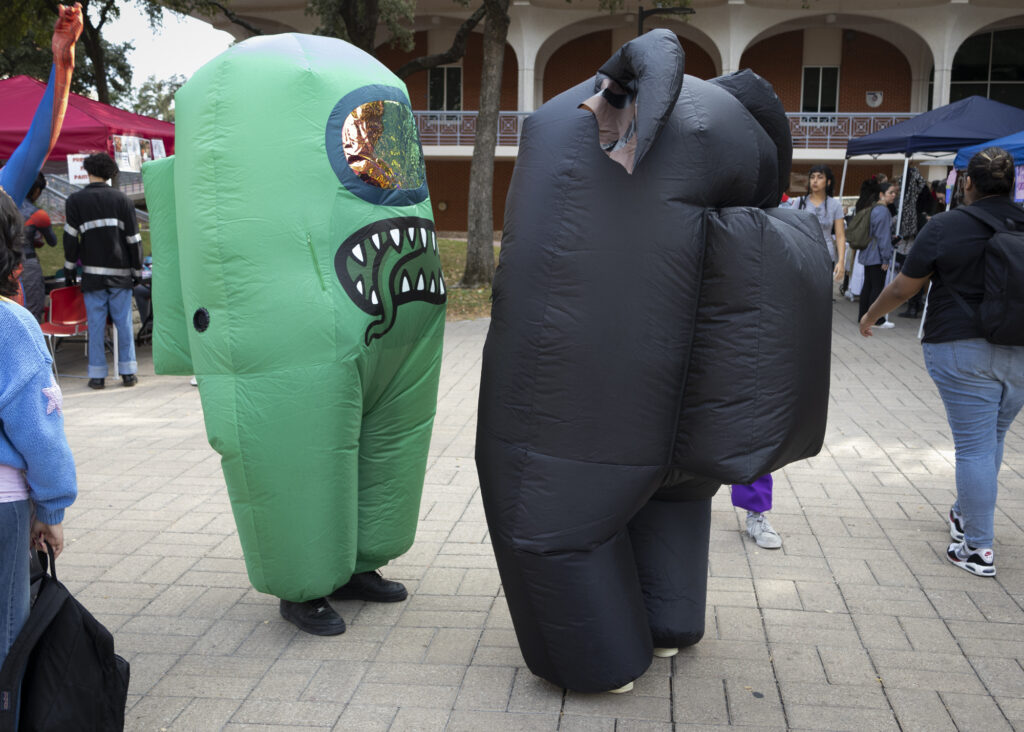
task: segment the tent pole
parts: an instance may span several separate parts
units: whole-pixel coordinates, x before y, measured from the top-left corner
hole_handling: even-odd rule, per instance
[[[901,179],[901,185],[899,203],[897,216],[896,233],[899,236],[903,213],[904,205],[904,198],[907,182],[907,176],[910,157],[908,154],[904,161],[903,171]]]
[[[849,160],[848,155],[844,160],[844,165],[842,174],[841,178],[841,182],[839,187],[838,194],[840,201],[842,207],[842,201]],[[845,216],[845,206],[843,212]]]

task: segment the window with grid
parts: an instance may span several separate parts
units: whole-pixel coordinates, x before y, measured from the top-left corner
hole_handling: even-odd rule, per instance
[[[428,69],[428,109],[439,111],[462,111],[462,66],[441,66]]]

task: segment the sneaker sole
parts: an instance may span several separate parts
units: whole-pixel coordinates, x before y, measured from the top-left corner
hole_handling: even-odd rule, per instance
[[[952,519],[948,519],[950,530],[950,536],[954,541],[958,542],[962,542],[964,539],[964,535],[962,531],[958,531],[955,524]]]

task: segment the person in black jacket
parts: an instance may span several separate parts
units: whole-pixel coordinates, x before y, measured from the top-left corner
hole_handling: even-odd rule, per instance
[[[986,148],[969,161],[964,191],[964,207],[934,216],[918,235],[900,274],[889,284],[860,320],[860,334],[870,336],[874,320],[897,307],[931,281],[926,305],[923,344],[925,365],[943,400],[955,447],[956,499],[947,517],[952,541],[946,555],[953,564],[980,577],[994,576],[994,515],[1005,434],[1024,404],[1024,345],[1001,345],[988,341],[975,312],[985,297],[986,246],[994,230],[966,210],[980,210],[1001,221],[1010,221],[1017,231],[1024,230],[1024,210],[1010,200],[1014,179],[1014,158],[1002,148]]]
[[[90,336],[88,346],[88,387],[96,389],[103,389],[108,369],[104,347],[105,326],[109,314],[117,332],[118,358],[117,368],[124,386],[134,386],[137,382],[131,306],[133,286],[142,280],[142,248],[133,205],[125,193],[106,184],[120,171],[113,159],[105,153],[97,153],[86,158],[83,164],[91,182],[83,189],[69,196],[66,203],[66,222],[64,230],[65,276],[67,284],[74,285],[76,261],[80,260],[82,267],[82,287],[87,313]]]

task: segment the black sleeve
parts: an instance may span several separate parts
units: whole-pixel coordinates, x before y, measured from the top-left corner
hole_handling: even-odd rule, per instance
[[[934,272],[936,259],[938,258],[938,247],[942,237],[942,222],[937,219],[932,219],[921,230],[914,241],[901,270],[902,274],[915,279],[926,277]]]

